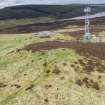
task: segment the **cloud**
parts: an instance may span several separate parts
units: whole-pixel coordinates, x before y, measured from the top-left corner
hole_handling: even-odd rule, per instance
[[[28,4],[64,4],[77,3],[105,3],[105,0],[100,0],[102,1],[96,0],[0,0],[0,8],[1,8],[9,6],[17,5]]]

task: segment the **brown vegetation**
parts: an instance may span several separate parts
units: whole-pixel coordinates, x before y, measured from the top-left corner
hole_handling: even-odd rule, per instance
[[[79,26],[84,26],[84,20],[69,20],[67,21],[57,21],[46,23],[39,23],[31,24],[23,25],[19,25],[14,27],[8,28],[0,29],[0,33],[9,33],[9,34],[13,33],[11,34],[16,33],[14,34],[19,33],[17,34],[25,33],[36,32],[48,30],[54,30],[64,28],[64,27],[69,25],[73,26],[77,25],[75,26],[81,27]],[[92,32],[100,32],[104,30],[105,30],[105,19],[103,18],[95,18],[97,19],[93,19],[92,22],[92,29],[91,27]],[[74,35],[77,33],[80,35],[83,34],[83,31],[74,31],[76,32],[71,32],[67,34]]]
[[[49,42],[44,42],[35,44],[31,44],[26,46],[22,49],[19,50],[25,50],[34,52],[44,50],[56,49],[61,48],[69,48],[73,49],[79,54],[83,56],[90,57],[88,56],[93,56],[97,57],[101,59],[105,59],[105,44],[103,43],[89,43],[75,42],[67,42],[53,41],[47,41]],[[80,63],[84,63],[82,62],[80,61]],[[17,51],[19,51],[18,49]]]

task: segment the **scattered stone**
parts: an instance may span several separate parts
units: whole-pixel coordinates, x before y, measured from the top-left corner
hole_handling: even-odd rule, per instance
[[[50,35],[54,34],[54,32],[48,31],[41,31],[36,34],[34,35],[39,37],[42,38],[49,38],[50,36]]]

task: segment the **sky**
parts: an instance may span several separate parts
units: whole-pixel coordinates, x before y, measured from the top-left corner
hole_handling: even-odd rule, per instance
[[[0,0],[0,8],[4,8],[4,7],[17,5],[28,4],[65,4],[78,3],[105,3],[105,0]]]

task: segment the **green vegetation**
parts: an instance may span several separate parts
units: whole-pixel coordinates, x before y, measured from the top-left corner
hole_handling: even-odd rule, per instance
[[[33,36],[33,34],[29,34],[25,35],[13,35],[7,36],[9,35],[4,35],[0,37],[0,105],[53,105],[67,105],[65,104],[72,105],[82,105],[80,104],[87,105],[98,105],[104,103],[105,103],[104,97],[105,97],[104,91],[105,89],[104,83],[105,79],[105,77],[104,73],[102,73],[91,71],[87,73],[84,68],[89,68],[89,62],[92,62],[94,69],[98,68],[99,70],[101,65],[103,65],[105,65],[105,61],[97,58],[93,57],[86,58],[85,56],[81,56],[72,49],[62,48],[55,49],[43,51],[35,51],[37,52],[33,53],[30,51],[23,50],[19,51],[16,49],[22,48],[26,45],[33,43],[37,43],[41,42],[57,40],[59,39],[59,41],[70,40],[73,38],[71,37],[62,35],[58,35],[52,36],[48,38],[41,38]],[[100,64],[98,67],[96,64]]]
[[[101,36],[103,41],[105,42],[105,32],[101,32],[100,31],[99,36]]]
[[[1,35],[0,38],[0,56],[4,55],[19,48],[24,47],[24,46],[29,44],[32,43],[36,43],[40,42],[49,41],[57,40],[61,41],[65,40],[69,40],[74,39],[72,37],[63,35],[64,34],[58,34],[54,35],[49,38],[42,38],[36,37],[35,38],[34,33],[30,34],[24,35],[26,34],[22,35],[24,34],[16,35],[18,34],[10,35]]]
[[[54,19],[49,17],[39,17],[37,18],[30,18],[18,19],[14,19],[4,20],[0,20],[0,29],[2,29],[14,27],[21,25],[33,24],[38,23],[45,23],[50,21],[54,21]]]
[[[100,49],[91,47],[86,42],[84,50],[81,45],[84,43],[74,42],[78,38],[82,38],[78,31],[83,30],[83,27],[76,26],[70,25],[63,29],[59,29],[51,33],[52,35],[44,37],[38,36],[34,36],[38,33],[20,34],[14,34],[12,35],[8,34],[0,35],[0,105],[105,105],[105,98],[104,100],[105,94],[105,61],[103,57],[105,52],[100,53]],[[22,6],[8,7],[0,10],[0,30],[13,27],[18,26],[37,23],[44,23],[53,21],[57,18],[65,18],[82,15],[81,8],[83,11],[84,5],[65,5],[60,6],[58,5],[54,6],[42,5],[30,5],[26,6]],[[104,11],[105,7],[93,7],[93,13]],[[49,47],[48,42],[52,41],[50,50],[36,50],[42,48]],[[105,32],[101,32],[100,34],[105,42]],[[32,45],[29,50],[25,49],[28,45]],[[100,44],[101,48],[104,48],[104,43]],[[52,47],[52,44],[54,44],[54,41],[58,43]],[[65,42],[68,42],[71,41],[70,46]],[[62,46],[66,43],[68,47]],[[62,42],[61,46],[59,46],[59,42]],[[70,35],[73,31],[74,35]],[[52,49],[56,46],[56,49]],[[35,50],[30,50],[35,48]],[[72,41],[74,41],[73,43],[72,45]],[[44,43],[39,42],[45,42]],[[98,46],[98,44],[95,45]]]
[[[73,4],[69,5],[24,5],[20,6],[8,7],[0,10],[0,19],[4,20],[5,19],[16,19],[25,18],[29,18],[44,17],[42,16],[47,17],[62,18],[68,18],[72,17],[79,16],[83,15],[83,10],[86,5],[80,4],[81,5],[77,4]],[[105,7],[103,6],[95,6],[95,5],[91,7],[93,8],[92,13],[93,13],[105,11]]]
[[[8,105],[12,104],[17,105],[15,104],[21,105],[25,105],[25,102],[29,98],[29,99],[31,98],[30,96],[34,97],[35,94],[36,94],[36,99],[38,98],[37,95],[37,93],[33,94],[31,91],[34,88],[41,85],[39,84],[47,80],[49,75],[47,75],[49,74],[45,71],[50,70],[50,72],[52,72],[51,76],[54,74],[56,75],[56,73],[58,74],[57,70],[53,72],[54,67],[53,66],[55,65],[56,67],[56,62],[67,61],[65,60],[71,61],[75,60],[78,56],[79,55],[76,55],[74,51],[66,49],[65,50],[61,49],[48,51],[44,52],[38,52],[34,53],[25,51],[17,52],[10,52],[13,51],[11,50],[16,51],[16,49],[21,47],[25,45],[25,44],[32,43],[33,40],[35,43],[35,39],[37,39],[37,37],[22,35],[24,36],[2,36],[0,40],[0,85],[1,83],[0,88],[0,105]],[[30,101],[29,103],[28,101],[27,105],[29,104],[31,105]],[[28,98],[27,96],[28,94],[29,96]],[[38,40],[41,41],[41,40],[42,39]],[[53,78],[51,77],[49,77],[49,78]],[[24,98],[21,97],[25,96],[24,97]],[[44,41],[43,39],[42,41]],[[46,66],[45,64],[46,62]],[[52,65],[53,63],[54,65]],[[63,72],[62,70],[61,72]],[[27,99],[25,99],[26,97]],[[33,100],[32,102],[34,102]],[[36,41],[37,43],[37,40]],[[28,91],[30,92],[27,92]]]
[[[8,7],[1,9],[0,10],[0,33],[26,33],[38,31],[44,30],[48,30],[56,28],[60,26],[60,27],[64,25],[63,22],[61,24],[58,20],[57,22],[57,19],[63,19],[75,17],[79,16],[84,15],[84,14],[83,10],[86,5],[80,4],[81,5],[74,4],[70,4],[72,5],[24,5],[20,6]],[[105,7],[103,6],[92,5],[92,14],[99,12],[101,12],[105,11]],[[44,23],[46,24],[41,24]],[[48,23],[49,21],[49,25]]]
[[[30,104],[31,105],[34,100],[30,100],[30,98],[35,96],[36,100],[35,98],[36,101],[41,101],[36,99],[38,98],[37,94],[39,94],[37,89],[40,89],[39,86],[44,83],[43,82],[49,81],[49,82],[53,80],[51,79],[55,79],[51,77],[53,76],[57,79],[60,76],[59,75],[57,71],[55,73],[54,64],[56,67],[57,63],[67,61],[65,60],[71,61],[73,62],[76,58],[75,52],[72,51],[67,49],[66,48],[64,52],[62,49],[57,49],[59,50],[54,50],[46,52],[44,54],[40,52],[33,53],[24,51],[19,53],[15,52],[8,55],[4,58],[0,60],[0,73],[1,77],[0,78],[0,82],[7,85],[6,87],[2,87],[0,88],[5,91],[0,91],[0,92],[2,95],[0,97],[1,102],[0,103],[2,105],[10,105],[12,104],[17,105],[15,104],[21,105],[25,105],[26,100],[27,101],[26,105]],[[47,70],[50,69],[50,74],[49,74],[45,71]],[[46,66],[42,64],[46,63],[44,62],[47,62]],[[62,72],[60,68],[60,71],[63,75],[63,70]],[[19,89],[16,85],[20,86]],[[28,97],[30,101],[28,103]],[[56,77],[56,73],[58,76],[58,77]],[[37,92],[34,92],[34,88],[35,90]],[[40,104],[40,102],[36,103],[39,104]],[[60,63],[58,67],[61,65]],[[7,92],[8,90],[9,92],[9,93]],[[29,97],[26,96],[29,95]],[[43,99],[44,101],[44,96]],[[72,55],[72,59],[71,57]],[[19,102],[20,100],[20,104]],[[78,55],[77,56],[78,58]]]

